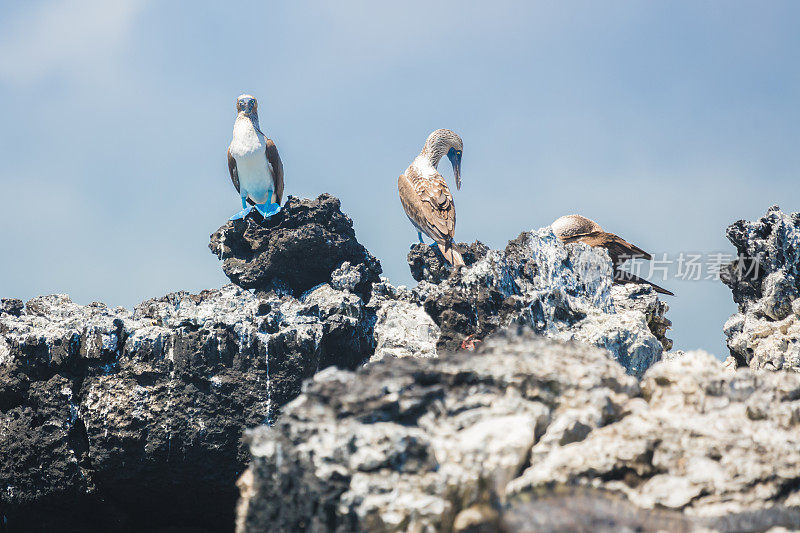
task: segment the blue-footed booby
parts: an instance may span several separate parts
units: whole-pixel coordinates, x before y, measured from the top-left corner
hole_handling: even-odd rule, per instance
[[[427,139],[421,152],[399,178],[398,185],[400,198],[404,209],[409,219],[417,230],[419,241],[423,243],[422,232],[435,241],[446,260],[455,266],[464,265],[463,257],[455,248],[453,243],[456,220],[456,214],[452,195],[445,180],[436,169],[441,158],[446,154],[452,164],[457,188],[461,186],[460,168],[463,148],[463,142],[457,134],[447,129],[438,129],[431,133]]]
[[[254,208],[266,218],[278,212],[284,188],[283,166],[274,142],[263,134],[260,128],[257,110],[258,105],[255,97],[244,93],[237,98],[236,106],[238,114],[233,129],[233,138],[227,152],[228,166],[232,182],[241,197],[243,210],[232,217],[231,221],[242,218]]]
[[[649,260],[653,259],[650,254],[614,234],[606,232],[594,221],[580,215],[574,214],[560,217],[551,224],[551,228],[555,235],[564,243],[581,242],[593,247],[602,247],[606,249],[612,261],[615,283],[633,283],[650,285],[658,293],[674,296],[673,293],[655,284],[619,268],[626,260],[639,258]]]

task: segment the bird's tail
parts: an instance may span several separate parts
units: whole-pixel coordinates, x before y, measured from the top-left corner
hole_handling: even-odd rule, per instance
[[[464,261],[459,251],[453,246],[452,241],[444,244],[440,243],[437,243],[440,250],[445,259],[453,266],[465,266]]]
[[[648,285],[654,289],[657,293],[674,296],[674,293],[655,284],[645,279],[628,272],[617,270],[623,273],[615,275],[614,280],[617,283],[623,284],[628,283],[643,284]]]

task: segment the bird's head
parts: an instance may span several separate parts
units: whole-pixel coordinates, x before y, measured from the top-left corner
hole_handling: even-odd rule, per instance
[[[556,236],[562,239],[568,238],[579,234],[603,231],[601,226],[594,221],[578,214],[572,214],[563,216],[554,221],[551,225],[552,230]]]
[[[257,110],[258,104],[256,99],[254,96],[247,94],[241,94],[237,99],[237,113],[243,113],[247,115],[257,115]]]
[[[434,167],[438,162],[445,153],[452,164],[457,188],[460,189],[461,183],[461,164],[463,149],[463,142],[459,135],[448,129],[438,129],[431,133],[426,142],[424,150],[431,154]]]

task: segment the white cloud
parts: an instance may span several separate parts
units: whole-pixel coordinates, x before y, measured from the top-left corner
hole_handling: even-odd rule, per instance
[[[30,84],[50,75],[68,73],[76,70],[82,75],[100,72],[108,68],[127,42],[134,24],[150,0],[46,0],[7,19],[0,29],[0,80],[21,85]]]

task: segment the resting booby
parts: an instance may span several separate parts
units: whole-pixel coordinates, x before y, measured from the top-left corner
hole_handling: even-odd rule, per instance
[[[650,285],[658,293],[674,296],[674,293],[667,290],[633,274],[620,269],[621,264],[630,259],[642,258],[648,260],[652,259],[651,255],[634,245],[614,234],[606,232],[594,221],[580,215],[575,214],[560,217],[552,223],[551,227],[556,236],[564,243],[581,242],[593,247],[602,247],[606,249],[612,261],[615,283],[633,283]]]
[[[284,188],[283,167],[275,143],[264,135],[260,129],[257,111],[258,104],[256,98],[246,93],[237,98],[237,116],[233,130],[233,138],[227,152],[228,166],[232,182],[241,197],[243,210],[229,219],[234,220],[242,218],[254,208],[266,218],[278,212]]]
[[[399,178],[398,185],[401,202],[409,219],[417,230],[419,241],[423,244],[422,232],[435,241],[446,260],[454,266],[465,265],[462,256],[455,248],[453,243],[456,220],[456,214],[452,195],[445,180],[437,171],[437,166],[441,158],[446,155],[452,164],[457,188],[460,189],[461,181],[460,169],[463,146],[461,138],[450,129],[438,129],[430,134],[425,143],[421,152]]]

